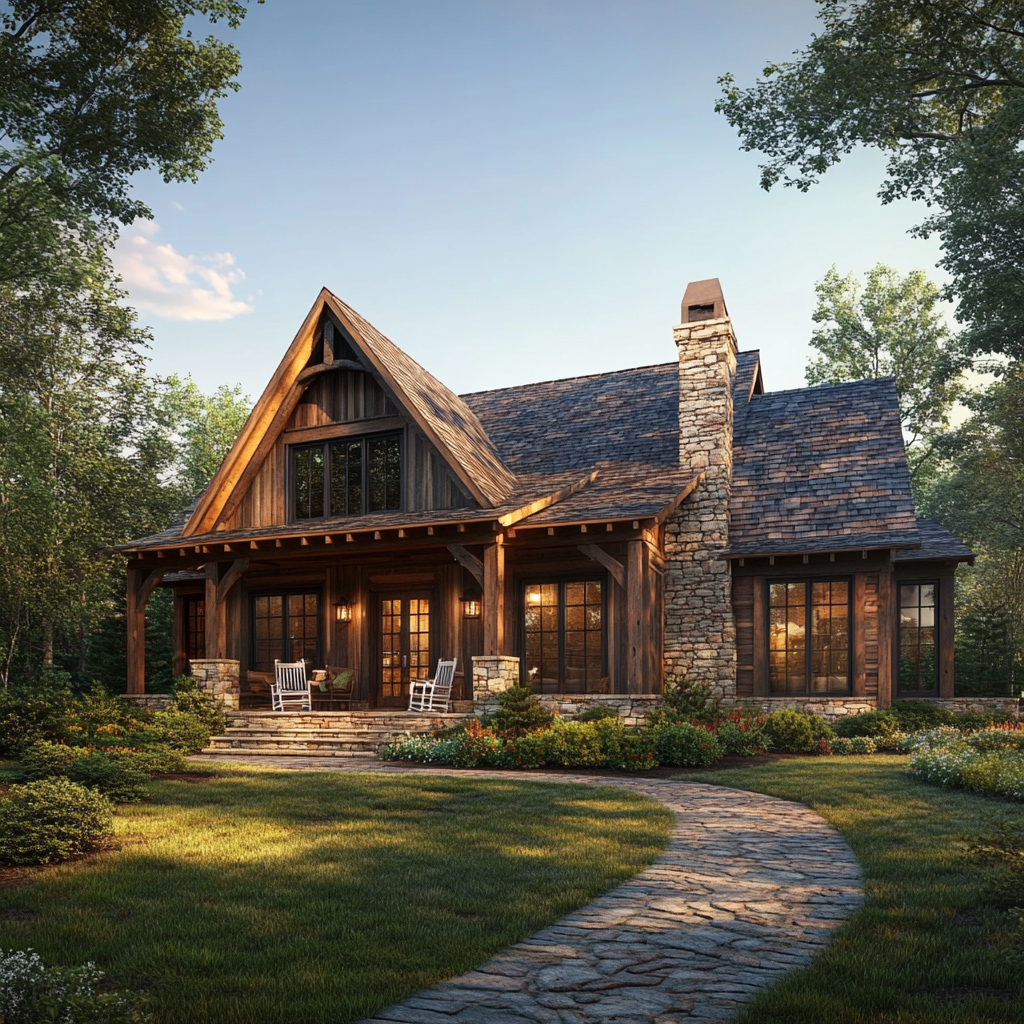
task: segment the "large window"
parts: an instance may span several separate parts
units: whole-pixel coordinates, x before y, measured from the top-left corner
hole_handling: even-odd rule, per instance
[[[938,586],[934,581],[921,583],[901,584],[899,588],[899,648],[898,689],[901,694],[932,694],[937,690],[936,625],[936,601]]]
[[[401,510],[401,438],[399,433],[367,438],[338,439],[292,448],[293,503],[293,517],[299,520],[360,515],[375,512]]]
[[[185,654],[188,659],[202,659],[206,657],[205,648],[205,598],[201,596],[189,596],[184,599],[184,642]]]
[[[253,637],[252,668],[256,671],[273,672],[275,660],[294,662],[304,659],[308,665],[320,663],[319,646],[319,594],[309,593],[262,594],[253,597]]]
[[[574,693],[607,692],[604,587],[601,580],[528,583],[524,589],[525,684],[535,693]]]
[[[770,689],[772,693],[819,694],[844,694],[849,692],[850,670],[850,581],[820,581],[802,580],[769,583],[769,627],[768,632]]]

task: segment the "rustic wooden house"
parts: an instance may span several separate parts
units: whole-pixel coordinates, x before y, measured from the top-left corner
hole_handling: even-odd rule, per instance
[[[353,668],[361,708],[404,708],[411,679],[429,674],[439,657],[458,657],[457,696],[468,701],[519,680],[539,694],[572,695],[592,701],[660,692],[667,673],[708,684],[724,698],[813,707],[833,715],[905,697],[953,697],[953,573],[971,553],[938,524],[916,518],[892,379],[765,393],[758,351],[740,351],[717,279],[690,284],[673,334],[678,357],[665,364],[457,396],[326,289],[321,292],[212,483],[185,516],[165,532],[123,546],[128,559],[129,693],[144,693],[144,607],[155,585],[173,588],[178,669],[200,669],[233,704],[279,660]]]

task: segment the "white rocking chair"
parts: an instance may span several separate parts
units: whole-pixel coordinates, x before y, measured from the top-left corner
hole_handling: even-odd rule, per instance
[[[304,659],[296,663],[285,663],[275,660],[275,677],[271,689],[272,711],[287,711],[289,705],[293,706],[298,705],[298,710],[310,711],[312,707],[310,685],[307,679]]]
[[[439,660],[434,678],[423,680],[411,680],[409,711],[446,713],[450,701],[457,659],[457,657],[449,661]]]

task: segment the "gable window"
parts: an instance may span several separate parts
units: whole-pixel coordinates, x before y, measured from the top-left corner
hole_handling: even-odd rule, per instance
[[[292,448],[293,516],[298,520],[352,516],[401,509],[401,482],[402,470],[401,437],[398,433],[371,437],[336,439]]]
[[[256,594],[252,601],[253,628],[252,667],[254,671],[273,672],[275,660],[292,663],[305,659],[308,666],[319,662],[319,596],[317,592],[293,593]]]
[[[528,583],[524,589],[524,608],[525,674],[526,684],[534,693],[582,693],[607,691],[604,585],[601,580],[563,581]]]
[[[850,692],[850,584],[848,580],[819,581],[801,580],[769,583],[768,632],[770,689],[772,693],[821,694],[844,694]]]
[[[933,694],[937,691],[936,622],[936,601],[938,586],[935,582],[899,584],[899,644],[898,689],[901,694]]]

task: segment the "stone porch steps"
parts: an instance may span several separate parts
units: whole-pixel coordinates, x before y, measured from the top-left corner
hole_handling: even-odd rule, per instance
[[[283,756],[355,757],[369,758],[394,735],[407,732],[423,734],[454,725],[470,717],[465,714],[421,714],[391,711],[375,712],[288,712],[243,711],[230,713],[224,735],[213,737],[203,753],[225,753],[229,752]]]

